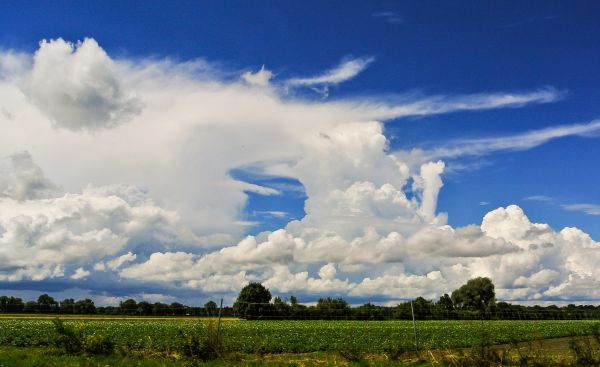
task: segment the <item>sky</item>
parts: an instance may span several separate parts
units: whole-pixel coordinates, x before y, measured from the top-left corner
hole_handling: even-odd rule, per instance
[[[200,305],[212,298],[231,303],[247,282],[260,281],[276,295],[312,302],[323,296],[342,296],[353,304],[368,302],[391,304],[420,295],[433,300],[477,276],[489,276],[496,285],[497,299],[536,303],[599,303],[600,259],[600,168],[600,90],[600,4],[591,1],[506,3],[465,1],[446,3],[423,1],[237,2],[197,1],[7,2],[0,4],[0,293],[32,299],[44,291],[57,297],[93,298],[97,304],[116,304],[126,298]]]

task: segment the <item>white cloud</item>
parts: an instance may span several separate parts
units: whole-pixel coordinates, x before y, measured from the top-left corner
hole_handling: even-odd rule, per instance
[[[261,87],[265,87],[269,85],[269,80],[273,77],[273,73],[267,69],[266,70],[264,64],[259,71],[253,73],[253,72],[249,71],[242,74],[242,78],[247,84]]]
[[[81,267],[78,267],[75,272],[71,275],[71,279],[80,280],[78,279],[83,279],[90,275],[90,272]]]
[[[0,52],[0,79],[4,78],[13,80],[17,79],[26,72],[26,70],[30,68],[31,64],[31,59],[29,55],[25,53],[9,50],[7,51]]]
[[[375,119],[381,119],[385,120],[409,116],[422,116],[440,114],[461,111],[474,111],[501,108],[515,108],[522,107],[529,104],[539,104],[552,103],[560,100],[565,97],[566,93],[554,88],[544,88],[526,92],[516,93],[495,93],[460,95],[445,95],[431,96],[419,98],[412,97],[401,100],[396,103],[390,103],[388,97],[385,103],[374,101],[367,103],[364,101],[356,101],[357,105],[361,103],[370,107],[370,118]]]
[[[88,38],[77,44],[68,43],[61,39],[40,42],[40,49],[34,54],[32,70],[25,76],[22,86],[24,93],[31,101],[51,118],[58,127],[74,130],[94,130],[113,127],[127,121],[140,112],[139,103],[124,92],[116,70],[116,66],[106,53],[98,45],[95,40]]]
[[[535,195],[524,198],[524,200],[533,201],[545,202],[549,203],[555,201],[555,199],[551,197],[542,195]]]
[[[285,218],[289,217],[289,213],[281,211],[253,211],[254,215],[264,216],[268,217],[279,218]]]
[[[562,207],[567,210],[572,211],[580,211],[589,215],[596,215],[594,216],[600,215],[600,205],[580,203],[581,204],[571,204],[563,205]]]
[[[329,263],[320,268],[318,275],[319,273],[320,278],[325,279],[331,279],[335,278],[337,272],[336,269],[335,265],[331,263]]]
[[[499,151],[517,151],[530,149],[546,143],[552,140],[570,136],[593,137],[600,133],[600,120],[594,120],[588,123],[556,126],[507,136],[502,136],[451,141],[442,143],[438,147],[430,149],[424,149],[422,148],[414,149],[410,152],[397,152],[399,159],[409,159],[419,162],[426,162],[438,159],[449,159],[468,156],[480,156],[489,154]],[[531,196],[528,200],[543,200],[544,196]]]
[[[71,193],[56,197],[40,198],[35,195],[26,195],[22,201],[9,197],[0,197],[0,276],[0,280],[16,281],[26,278],[37,280],[64,275],[62,269],[66,265],[84,264],[92,260],[114,255],[130,246],[137,246],[144,241],[159,241],[165,246],[183,243],[188,240],[186,231],[178,228],[178,214],[156,207],[152,201],[130,186],[120,185],[100,188],[90,186],[77,194]],[[108,262],[108,267],[114,270],[126,262],[134,260],[136,256],[130,252]],[[42,182],[43,174],[27,154],[25,161],[31,176]],[[82,279],[82,272],[78,270],[76,279]],[[94,270],[100,270],[101,266],[97,264]],[[32,192],[29,189],[22,192]]]
[[[397,13],[393,11],[383,11],[379,12],[373,13],[373,17],[383,19],[390,24],[396,24],[394,25],[400,24],[404,22],[404,19]]]
[[[326,71],[320,75],[311,77],[301,78],[292,78],[285,81],[285,85],[289,87],[328,85],[335,85],[349,80],[354,78],[368,67],[371,63],[375,61],[375,57],[363,57],[359,58],[351,58],[343,61],[336,67]]]
[[[132,253],[133,252],[129,252],[125,254],[113,259],[106,262],[107,267],[111,269],[112,270],[116,270],[124,264],[128,262],[134,261],[137,257],[137,255]]]
[[[429,295],[448,290],[474,275],[492,274],[506,296],[517,289],[524,299],[539,293],[547,297],[561,296],[560,290],[572,283],[575,295],[598,278],[591,262],[597,260],[597,242],[572,228],[556,232],[546,225],[530,223],[521,210],[511,207],[489,213],[481,226],[453,228],[446,224],[446,214],[436,212],[445,164],[440,160],[415,162],[390,152],[382,120],[466,110],[513,107],[559,100],[563,93],[550,88],[526,92],[424,97],[395,102],[384,96],[317,102],[294,98],[275,88],[256,88],[268,75],[249,74],[250,79],[225,80],[202,61],[180,64],[167,60],[112,60],[92,39],[75,46],[60,40],[42,43],[31,65],[18,70],[7,66],[0,82],[0,107],[10,111],[11,118],[1,113],[0,156],[28,150],[40,166],[27,159],[23,169],[8,168],[14,177],[0,186],[0,281],[39,280],[64,277],[65,269],[94,269],[85,278],[101,277],[173,291],[235,293],[247,282],[261,280],[276,292],[336,293],[367,297],[379,294],[396,300],[400,295]],[[243,168],[256,176],[284,177],[297,180],[306,193],[305,216],[276,231],[242,237],[249,224],[245,214],[249,191],[263,195],[280,195],[287,190],[239,181],[231,172]],[[317,86],[339,83],[355,76],[370,63],[370,59],[356,59],[318,77],[299,79],[296,85]],[[58,194],[50,194],[48,175],[64,189]],[[562,131],[573,135],[593,131],[589,126]],[[132,101],[139,101],[145,108],[127,114]],[[524,140],[542,143],[559,133]],[[38,91],[31,88],[45,81]]]
[[[432,298],[455,288],[473,276],[489,276],[496,282],[500,299],[551,299],[564,296],[556,291],[561,284],[569,285],[576,279],[580,291],[585,281],[589,288],[600,279],[600,275],[594,265],[600,257],[600,244],[578,229],[568,227],[557,233],[547,225],[531,223],[519,207],[511,206],[490,211],[484,218],[481,227],[475,225],[454,229],[448,226],[428,225],[407,237],[395,232],[382,236],[372,229],[349,241],[334,233],[306,227],[302,239],[282,230],[271,233],[260,243],[257,237],[249,236],[237,245],[201,256],[188,253],[155,253],[148,261],[123,269],[120,274],[124,278],[148,281],[165,281],[182,286],[229,293],[249,281],[261,281],[275,292],[308,294],[333,293],[347,294],[358,297],[383,296],[392,298],[424,296]],[[315,276],[311,276],[309,265],[322,263]],[[570,292],[570,296],[587,297],[585,293]]]
[[[58,187],[49,180],[44,174],[40,167],[35,164],[29,152],[24,151],[22,152],[14,153],[9,156],[10,164],[0,164],[0,198],[6,197],[18,200],[38,199],[56,195],[59,193]]]

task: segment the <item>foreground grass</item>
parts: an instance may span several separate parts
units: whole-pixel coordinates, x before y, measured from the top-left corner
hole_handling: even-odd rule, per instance
[[[473,367],[478,366],[535,366],[558,367],[600,365],[600,346],[596,340],[582,337],[552,339],[499,346],[492,346],[483,350],[477,349],[429,350],[416,353],[410,351],[395,357],[388,354],[360,354],[349,359],[348,353],[322,352],[295,354],[251,354],[229,353],[216,360],[208,362],[186,359],[179,354],[173,353],[135,352],[129,355],[117,353],[108,356],[68,355],[61,350],[53,347],[0,347],[0,367],[81,367],[109,367],[130,366],[149,367],[236,366],[240,367],[277,366],[346,366],[350,367],[433,366]],[[592,340],[593,361],[577,359],[579,355],[572,350],[573,341],[584,343]]]
[[[141,356],[124,356],[116,354],[108,356],[65,355],[59,349],[44,347],[0,347],[0,367],[122,367],[158,367],[227,366],[251,367],[266,366],[270,367],[279,366],[375,366],[407,366],[406,362],[386,360],[385,356],[370,356],[358,361],[349,361],[337,354],[331,353],[316,353],[292,355],[288,354],[270,355],[244,355],[234,354],[224,359],[206,362],[186,360],[176,356],[156,355],[147,357]],[[410,366],[429,366],[431,363],[424,362],[422,363],[410,363]]]

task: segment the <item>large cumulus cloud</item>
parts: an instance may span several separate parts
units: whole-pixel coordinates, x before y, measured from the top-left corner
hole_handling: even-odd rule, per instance
[[[22,85],[23,91],[32,102],[49,116],[58,127],[74,130],[93,130],[113,127],[130,119],[141,110],[139,102],[125,92],[120,84],[114,63],[92,38],[74,44],[58,39],[40,42],[40,47],[33,57],[33,68],[25,75]]]
[[[113,60],[93,39],[73,44],[61,40],[43,41],[34,56],[13,52],[0,56],[0,155],[8,157],[0,183],[0,281],[65,279],[81,288],[98,279],[110,278],[134,287],[167,290],[176,296],[189,292],[218,293],[231,297],[248,281],[264,281],[274,292],[304,294],[340,294],[362,299],[393,299],[423,295],[434,297],[475,275],[490,275],[498,284],[503,298],[548,299],[586,295],[585,289],[600,277],[592,264],[598,257],[598,244],[578,229],[568,228],[558,232],[546,225],[532,223],[518,207],[500,208],[486,215],[481,225],[453,228],[447,224],[447,214],[436,211],[446,165],[443,161],[391,152],[383,123],[388,119],[471,110],[525,106],[534,103],[550,103],[563,95],[550,87],[523,92],[424,97],[390,104],[391,98],[342,99],[323,102],[288,95],[286,80],[280,82],[264,67],[258,80],[249,73],[231,79],[202,60],[180,63],[169,60]],[[260,177],[282,177],[298,180],[306,191],[305,216],[276,231],[243,236],[251,224],[243,213],[250,191],[260,195],[283,195],[278,189],[235,179],[233,170]]]

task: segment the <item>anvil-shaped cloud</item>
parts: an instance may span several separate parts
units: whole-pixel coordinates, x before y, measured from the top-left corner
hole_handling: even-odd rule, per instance
[[[143,289],[154,289],[177,297],[192,290],[207,295],[218,292],[231,298],[247,281],[261,280],[276,293],[349,295],[358,298],[394,299],[422,295],[433,298],[474,276],[488,275],[498,283],[501,297],[516,299],[595,298],[600,274],[594,264],[600,261],[600,245],[575,227],[556,232],[547,225],[531,223],[519,206],[501,207],[486,214],[481,225],[453,228],[446,224],[446,214],[436,212],[445,163],[390,151],[385,133],[385,120],[457,111],[515,107],[556,101],[564,94],[550,87],[521,92],[426,97],[394,104],[387,98],[341,99],[323,102],[288,94],[289,80],[278,81],[263,67],[259,79],[247,72],[234,79],[205,61],[140,60],[112,59],[92,38],[73,45],[60,39],[42,42],[34,56],[12,51],[0,55],[0,154],[8,158],[2,163],[0,183],[0,283],[40,289],[53,281],[65,288],[77,287],[110,296],[113,279],[128,285],[130,296]],[[229,172],[242,168],[257,175],[298,179],[306,191],[305,218],[292,221],[279,230],[243,238],[249,225],[243,213],[248,191],[263,195],[282,195],[278,190],[236,180]]]

